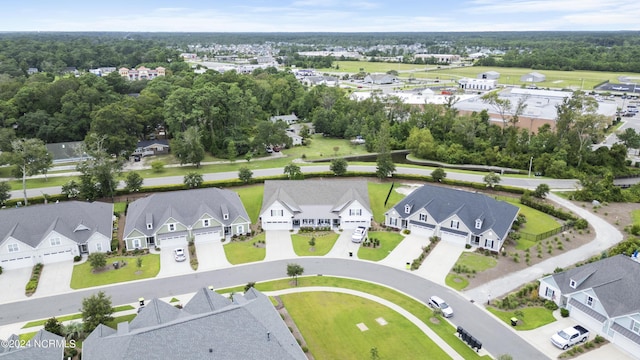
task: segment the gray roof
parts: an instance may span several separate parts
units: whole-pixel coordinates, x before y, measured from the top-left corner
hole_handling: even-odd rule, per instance
[[[273,122],[275,122],[279,120],[285,121],[286,122],[297,121],[300,119],[294,114],[288,114],[290,115],[285,115],[273,116],[269,119]]]
[[[552,275],[552,277],[562,294],[566,295],[592,289],[610,318],[636,313],[640,312],[640,278],[638,274],[640,270],[640,263],[625,255],[620,254]],[[569,286],[572,279],[578,283],[575,289]]]
[[[504,241],[518,213],[519,208],[506,202],[496,200],[484,194],[426,184],[413,192],[393,207],[402,218],[406,218],[425,208],[436,222],[440,223],[454,214],[458,216],[465,225],[473,234],[480,234],[490,229],[494,231]],[[482,220],[481,230],[475,228],[476,218]],[[405,214],[405,205],[411,206],[410,214]]]
[[[152,194],[129,204],[124,234],[127,237],[135,228],[147,236],[152,236],[160,224],[164,224],[171,217],[184,225],[194,225],[205,213],[226,226],[230,225],[240,217],[250,223],[250,219],[237,193],[229,190],[214,188],[205,188]],[[153,219],[153,229],[147,229],[147,219]],[[226,221],[223,217],[223,210],[226,206],[229,216]]]
[[[208,302],[207,298],[215,299],[220,295],[208,296],[211,290],[203,289],[196,293],[191,301],[182,309],[175,309],[182,315],[171,320],[141,328],[132,326],[137,318],[132,321],[129,330],[124,325],[120,332],[100,326],[90,334],[83,344],[83,359],[91,360],[100,359],[116,360],[123,359],[194,359],[296,359],[305,360],[306,356],[268,298],[255,289],[251,289],[243,296],[235,295],[233,303],[227,300],[226,306],[202,313],[191,313],[186,308],[202,310],[199,305],[191,306],[192,301],[201,304]],[[138,317],[143,316],[145,312],[156,312],[155,308],[147,306],[141,310]]]
[[[25,347],[18,347],[0,346],[0,359],[5,360],[58,360],[63,358],[64,348],[63,337],[57,335],[42,329],[40,329]],[[13,341],[18,341],[19,337],[16,335],[12,335],[9,339],[9,344],[13,344]],[[63,346],[57,346],[61,344]]]
[[[111,239],[112,235],[113,217],[113,204],[98,202],[65,201],[65,202],[36,205],[0,210],[0,245],[10,236],[34,248],[53,230],[83,245],[93,234],[97,232]]]
[[[366,210],[372,213],[370,206],[367,182],[362,180],[267,180],[264,187],[263,200],[261,214],[277,200],[294,213],[304,212],[305,214],[313,208],[319,209],[324,208],[321,215],[326,215],[328,211],[338,213],[348,206],[354,201],[358,201]]]

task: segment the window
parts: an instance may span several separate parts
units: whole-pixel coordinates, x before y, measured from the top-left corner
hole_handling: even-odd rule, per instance
[[[153,227],[154,226],[150,223],[147,223],[147,229],[151,230]]]
[[[140,239],[133,239],[132,244],[134,248],[134,249],[138,249],[142,246],[139,244],[141,244]]]
[[[419,221],[426,222],[427,220],[427,215],[425,214],[420,214],[419,217]]]
[[[97,243],[96,245],[96,249],[98,252],[102,252],[103,251],[102,248],[102,243]]]
[[[271,216],[283,216],[284,214],[283,215],[283,211],[282,209],[280,210],[271,210]]]
[[[475,228],[477,229],[481,229],[482,225],[482,220],[480,219],[476,219],[475,224]]]
[[[225,213],[224,215],[223,213],[223,220],[228,220],[229,218],[229,214]],[[281,213],[280,216],[284,215],[282,214],[283,210],[280,210]]]
[[[236,233],[239,234],[243,234],[244,232],[244,226],[242,225],[238,225],[236,229]]]
[[[349,211],[349,215],[354,216],[361,216],[362,214],[362,209],[350,209]]]
[[[452,220],[450,224],[450,227],[453,228],[458,229],[459,227],[459,222],[456,220]]]
[[[636,321],[637,320],[632,320],[630,328],[633,332],[638,333],[640,333],[640,322]]]
[[[18,244],[14,243],[10,244],[8,244],[8,252],[17,252],[19,251],[19,247]]]
[[[210,219],[203,219],[203,227],[209,227],[210,225]]]
[[[485,239],[485,247],[491,249],[493,248],[494,244],[494,240],[490,239]]]
[[[50,239],[50,245],[52,246],[56,246],[61,245],[61,239],[59,237],[55,237]]]
[[[170,223],[172,224],[168,224],[168,230],[173,232],[174,231],[176,230],[176,224],[174,223]]]
[[[547,287],[545,291],[545,297],[554,299],[554,290],[548,287]]]
[[[411,212],[411,206],[407,204],[404,209],[405,213],[408,214]]]
[[[577,285],[576,281],[572,279],[570,281],[570,287],[575,289]]]
[[[591,307],[593,307],[593,302],[594,304],[593,297],[589,296],[588,296],[587,297],[586,304]]]
[[[390,218],[389,221],[389,225],[396,226],[397,226],[397,218]]]

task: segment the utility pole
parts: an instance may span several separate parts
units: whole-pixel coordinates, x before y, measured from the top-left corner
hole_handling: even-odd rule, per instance
[[[529,166],[528,177],[532,176],[531,175],[532,164],[533,156],[531,156],[530,159]]]

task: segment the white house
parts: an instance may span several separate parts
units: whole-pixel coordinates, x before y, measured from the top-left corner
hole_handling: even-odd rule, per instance
[[[270,180],[265,182],[262,207],[260,213],[261,226],[265,230],[289,230],[303,228],[311,228],[326,227],[334,229],[352,229],[358,226],[370,227],[372,215],[369,201],[368,190],[366,181],[358,180]]]
[[[553,301],[560,306],[569,310],[569,316],[577,321],[593,332],[597,333],[636,358],[640,352],[640,279],[638,275],[640,267],[637,257],[630,257],[621,254],[558,273],[546,276],[540,279],[539,296]]]
[[[469,245],[495,251],[500,250],[519,211],[518,207],[492,198],[483,194],[432,185],[424,185],[405,198],[385,213],[385,224],[390,227],[398,229],[409,229],[412,233],[427,237],[439,236],[442,240],[461,245]]]
[[[33,266],[38,263],[46,264],[50,263],[73,260],[74,256],[89,253],[110,251],[113,228],[113,205],[99,202],[90,203],[86,202],[70,201],[51,204],[29,206],[10,209],[0,210],[0,266],[6,270]]]

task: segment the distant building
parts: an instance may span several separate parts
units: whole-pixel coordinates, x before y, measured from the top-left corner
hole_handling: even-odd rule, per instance
[[[81,161],[90,158],[86,153],[81,152],[82,141],[76,141],[74,142],[68,142],[54,143],[46,144],[47,151],[52,155],[53,159],[53,164],[57,164]]]
[[[111,73],[116,71],[116,68],[114,67],[99,67],[101,68],[89,69],[89,72],[97,76],[105,76]]]
[[[459,55],[447,54],[416,54],[415,53],[414,58],[429,59],[433,58],[438,63],[444,63],[448,64],[461,61],[460,60],[460,56]]]
[[[138,67],[140,68],[134,69],[120,68],[119,72],[121,76],[126,78],[129,80],[151,80],[157,77],[161,76],[165,76],[165,67],[158,67],[154,69],[149,69],[143,66]]]
[[[398,80],[395,76],[388,74],[368,74],[364,79],[364,83],[375,84],[379,85],[386,84],[391,84]]]
[[[295,113],[293,113],[289,115],[285,115],[273,116],[270,119],[271,122],[275,123],[278,121],[283,121],[288,125],[290,125],[298,122],[299,120]]]
[[[500,73],[499,73],[495,71],[489,71],[485,72],[478,74],[477,78],[479,79],[496,80],[500,78]]]
[[[196,60],[197,58],[197,54],[193,53],[183,53],[179,55],[185,60]]]
[[[497,84],[497,80],[479,79],[467,78],[463,78],[458,81],[461,89],[468,90],[477,90],[486,91],[495,89]]]
[[[27,73],[28,75],[32,75],[37,73],[39,72],[38,68],[37,68],[32,67],[27,69]]]
[[[538,82],[542,82],[546,80],[546,76],[543,74],[536,72],[532,72],[521,76],[520,81],[525,82],[533,83]]]

